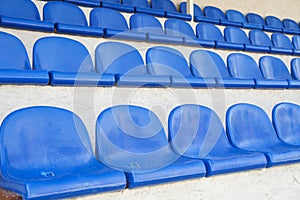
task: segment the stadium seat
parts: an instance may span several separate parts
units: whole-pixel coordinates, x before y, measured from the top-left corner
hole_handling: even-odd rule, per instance
[[[296,35],[294,37],[293,35],[292,41],[294,48],[294,54],[298,55],[299,53],[300,55],[300,36]]]
[[[226,17],[228,21],[233,21],[241,24],[238,26],[241,27],[249,29],[255,29],[259,28],[256,24],[252,24],[247,22],[246,17],[240,12],[236,10],[227,10],[226,13]]]
[[[176,8],[176,7],[172,1],[168,0],[152,0],[151,3],[151,5],[152,9],[161,10],[165,11],[165,17],[170,18],[175,18],[179,19],[186,20],[190,21],[192,18],[193,17],[189,14],[183,13],[179,13]]]
[[[143,186],[193,178],[204,177],[206,172],[204,163],[200,160],[183,157],[173,152],[168,143],[164,129],[160,121],[156,115],[148,109],[131,105],[122,105],[109,108],[101,112],[97,119],[96,128],[96,155],[99,160],[112,168],[124,171],[126,174],[128,184],[128,188],[131,188]]]
[[[274,32],[283,32],[283,25],[280,19],[274,16],[267,16],[265,19],[266,25],[264,26],[264,30]]]
[[[273,51],[274,49],[273,44],[271,40],[268,35],[264,32],[260,30],[251,30],[249,33],[249,39],[252,45],[259,46],[262,52],[270,53],[269,52],[271,51],[271,47]],[[275,49],[277,49],[276,47]]]
[[[100,0],[65,0],[63,1],[67,2],[81,6],[90,7],[100,7]]]
[[[103,74],[114,74],[116,78],[118,86],[151,86],[149,87],[161,86],[168,87],[170,84],[170,80],[168,76],[150,76],[147,72],[143,59],[140,54],[136,49],[131,46],[127,44],[115,42],[106,42],[98,45],[96,49],[95,54],[96,69],[98,73]]]
[[[90,26],[95,27],[102,28],[104,31],[104,36],[105,38],[112,37],[116,39],[138,40],[142,40],[145,41],[146,39],[146,34],[144,33],[134,32],[129,30],[127,22],[123,15],[119,12],[111,9],[105,8],[94,8],[90,13]]]
[[[217,54],[213,52],[204,50],[194,50],[190,55],[190,64],[191,70],[193,75],[197,77],[201,77],[205,79],[212,79],[212,78],[216,80],[216,87],[223,88],[244,88],[253,87],[253,80],[248,81],[246,80],[239,79],[235,79],[230,76],[226,66],[222,58]]]
[[[281,22],[283,23],[283,28],[284,26],[283,31],[284,33],[293,34],[300,34],[300,29],[298,23],[293,20],[289,19],[285,19]]]
[[[43,10],[43,20],[48,22],[52,22],[55,23],[56,32],[60,33],[69,34],[93,36],[99,36],[99,37],[103,36],[103,29],[99,28],[91,27],[89,27],[85,16],[83,12],[80,8],[73,4],[65,2],[52,1],[45,4]]]
[[[207,18],[211,18],[217,20],[218,20],[220,25],[231,26],[241,26],[241,23],[239,23],[232,21],[227,20],[225,15],[224,14],[222,10],[216,7],[210,6],[206,6],[204,9],[204,13]]]
[[[89,86],[113,86],[115,83],[115,79],[113,74],[96,74],[94,68],[91,57],[87,49],[79,42],[68,38],[56,37],[47,37],[39,39],[34,45],[33,50],[33,68],[37,70],[45,70],[49,71],[50,75],[51,85],[67,85],[82,86],[80,85]]]
[[[40,18],[39,12],[37,8],[34,3],[30,0],[1,0],[0,3],[0,25],[4,27],[8,27],[20,29],[33,30],[38,31],[53,32],[54,30],[54,23],[41,21]]]
[[[121,0],[100,0],[101,4],[102,7],[116,10],[123,12],[127,12],[132,13],[134,12],[134,6],[127,5],[125,4],[121,4]]]
[[[299,135],[300,131],[300,106],[292,103],[284,102],[285,103],[280,103],[275,106],[272,111],[272,119],[274,127],[279,138],[286,143],[293,145],[297,145],[300,146],[300,139]]]
[[[171,80],[171,87],[192,87],[199,88],[214,87],[216,83],[214,79],[205,79],[198,77],[193,76],[186,60],[182,54],[178,51],[174,49],[167,47],[162,47],[156,46],[158,47],[153,47],[148,50],[146,54],[146,60],[148,72],[153,75],[164,76],[170,76]]]
[[[260,58],[259,63],[260,69],[265,79],[268,79],[276,81],[277,83],[278,88],[289,88],[287,87],[294,88],[300,88],[300,81],[293,80],[285,64],[278,58],[277,58],[270,56],[264,56]]]
[[[258,107],[254,105],[241,103],[231,106],[228,110],[226,116],[226,122],[227,132],[230,140],[233,145],[238,148],[245,150],[256,152],[260,152],[264,153],[267,158],[268,162],[268,167],[270,167],[283,164],[287,164],[300,161],[300,146],[295,146],[287,144],[283,142],[278,138],[270,120],[268,116],[265,111]]]
[[[289,54],[293,54],[294,53],[293,48],[294,48],[293,45],[290,40],[286,35],[279,33],[273,33],[271,37],[273,45],[277,48],[280,49],[280,52],[277,53]]]
[[[169,140],[171,147],[177,154],[194,159],[200,159],[204,161],[207,168],[207,172],[206,176],[209,176],[226,173],[242,171],[267,167],[267,160],[263,153],[254,153],[241,150],[233,147],[229,141],[221,121],[215,112],[209,108],[198,105],[186,104],[188,105],[182,105],[175,108],[170,113],[168,122],[169,136]]]
[[[55,107],[41,106],[24,108],[10,113],[4,120],[1,127],[1,142],[0,146],[1,152],[1,187],[19,193],[25,199],[56,199],[96,193],[107,191],[124,189],[126,185],[125,173],[108,168],[97,160],[94,156],[92,147],[86,127],[77,115],[67,110]]]
[[[0,70],[0,84],[22,84],[47,85],[49,81],[49,76],[47,71],[41,70],[32,70],[31,67],[27,52],[22,42],[16,37],[10,34],[4,32],[0,32],[0,63],[1,61]]]
[[[160,17],[164,17],[165,15],[165,14],[164,10],[157,10],[150,8],[150,6],[148,2],[148,0],[122,0],[122,3],[126,5],[134,6],[136,14],[137,13],[142,13],[151,15]]]
[[[264,79],[257,64],[253,58],[247,55],[239,53],[231,53],[227,58],[227,65],[230,73],[232,77],[239,79],[244,79],[248,81],[253,81],[253,85],[252,86],[256,88],[278,88],[277,83],[277,81]]]
[[[291,73],[292,77],[296,80],[300,80],[300,58],[295,58],[291,60]]]
[[[255,13],[248,13],[246,16],[246,18],[249,25],[250,23],[252,27],[256,27],[256,29],[264,30],[263,29],[265,25],[265,22],[263,18],[259,15]]]

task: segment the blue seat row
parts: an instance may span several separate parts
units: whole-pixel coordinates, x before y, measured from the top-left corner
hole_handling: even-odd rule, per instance
[[[25,199],[56,199],[122,189],[131,188],[180,180],[255,169],[291,163],[300,162],[300,138],[299,134],[300,124],[300,106],[290,103],[282,103],[275,106],[273,110],[273,120],[274,128],[266,113],[259,107],[249,104],[237,104],[230,107],[227,112],[226,121],[227,134],[217,114],[206,106],[188,104],[179,106],[173,109],[169,115],[168,126],[168,139],[160,121],[156,115],[146,108],[130,105],[124,105],[107,108],[99,114],[96,123],[96,155],[94,156],[87,129],[82,121],[76,114],[64,109],[44,106],[28,107],[10,113],[2,122],[0,131],[1,173],[0,187],[18,193]]]
[[[300,88],[300,58],[294,58],[291,62],[291,76],[285,64],[278,58],[270,56],[264,56],[259,59],[259,67],[253,58],[247,55],[239,53],[233,53],[228,56],[227,61],[228,69],[221,57],[215,53],[203,50],[195,50],[190,54],[189,65],[184,56],[179,51],[172,48],[161,46],[156,46],[148,49],[146,55],[145,62],[138,50],[127,44],[116,42],[105,42],[98,45],[95,51],[95,67],[89,53],[85,46],[79,42],[71,39],[59,37],[48,37],[42,38],[36,41],[33,47],[33,63],[31,67],[25,47],[19,39],[12,35],[0,31],[0,59],[2,64],[0,67],[0,83],[5,84],[20,84],[57,85],[114,86],[171,87],[181,87],[204,88],[208,87],[231,88]],[[61,47],[64,47],[64,51],[61,51]]]
[[[291,19],[285,19],[281,21],[278,17],[273,16],[269,16],[265,17],[265,19],[261,16],[255,13],[249,13],[245,16],[239,11],[231,9],[226,11],[226,14],[220,9],[216,7],[212,6],[206,6],[202,11],[200,7],[196,4],[194,4],[194,21],[199,22],[203,22],[216,24],[228,26],[233,26],[242,27],[248,29],[256,29],[273,32],[281,32],[289,34],[300,34],[300,24]],[[186,2],[182,2],[180,5],[180,12],[186,13]]]

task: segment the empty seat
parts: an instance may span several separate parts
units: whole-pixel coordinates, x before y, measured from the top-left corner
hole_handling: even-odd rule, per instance
[[[146,40],[146,34],[137,32],[133,32],[129,30],[127,22],[123,15],[120,12],[106,8],[94,8],[90,13],[90,26],[102,28],[104,31],[104,37],[112,37],[117,39],[119,38],[123,39],[136,40]]]
[[[258,107],[254,105],[248,104],[237,104],[230,107],[227,112],[226,117],[226,122],[227,132],[231,142],[235,147],[245,150],[249,151],[258,152],[263,152],[267,158],[268,162],[268,167],[282,164],[286,164],[300,161],[300,146],[295,146],[287,144],[283,142],[278,138],[270,120],[268,116],[265,111]]]
[[[274,16],[267,16],[265,19],[266,25],[264,26],[264,30],[268,31],[277,32],[282,32],[283,30],[283,25],[280,19]]]
[[[278,58],[277,58],[270,56],[262,56],[259,61],[260,69],[264,77],[264,78],[273,80],[277,82],[278,83],[276,85],[280,88],[289,88],[287,87],[295,88],[299,88],[300,86],[299,81],[293,80],[285,64]]]
[[[95,54],[96,69],[98,73],[103,74],[114,74],[116,78],[118,86],[149,86],[153,87],[158,86],[164,86],[166,87],[170,85],[170,81],[169,77],[150,76],[147,72],[143,59],[140,54],[136,49],[131,46],[127,44],[115,42],[106,42],[98,45],[96,49]]]
[[[150,8],[150,6],[148,2],[148,0],[122,0],[122,3],[126,5],[134,6],[136,14],[137,13],[142,13],[151,15],[160,17],[164,17],[165,15],[165,14],[164,10],[157,10]]]
[[[239,27],[241,27],[249,29],[257,29],[259,28],[256,24],[248,23],[245,16],[240,12],[236,10],[227,10],[226,13],[226,17],[228,21],[232,21],[238,23],[240,23]]]
[[[0,84],[28,84],[47,85],[49,81],[49,76],[47,71],[41,70],[32,70],[31,67],[27,52],[22,42],[16,37],[8,33],[0,32],[0,63],[1,61],[0,70]]]
[[[228,21],[225,16],[225,15],[222,10],[216,7],[210,6],[206,6],[204,9],[204,13],[207,18],[211,18],[219,21],[219,24],[229,26],[241,26],[241,23],[239,23],[232,21]]]
[[[179,19],[186,20],[190,21],[192,18],[193,17],[189,14],[183,13],[179,13],[176,8],[176,7],[172,1],[168,0],[152,0],[151,3],[151,5],[152,9],[161,10],[165,11],[165,17],[171,18],[175,18]]]
[[[100,161],[113,168],[124,171],[126,175],[128,183],[128,188],[143,186],[191,178],[204,177],[206,172],[204,163],[200,160],[183,157],[173,152],[170,147],[163,127],[160,121],[156,115],[148,109],[131,105],[122,105],[109,108],[101,112],[97,119],[96,128],[96,156]]]
[[[103,35],[103,31],[101,28],[89,27],[85,16],[83,12],[80,8],[73,4],[65,2],[60,2],[52,1],[54,2],[49,2],[44,5],[43,12],[43,20],[46,21],[55,23],[55,27],[57,32],[61,33],[74,34],[84,35],[101,36]]]
[[[251,26],[255,26],[258,29],[263,30],[264,26],[265,26],[265,22],[263,18],[259,15],[255,13],[248,13],[246,16],[246,18],[248,22],[248,24],[251,24]]]
[[[293,47],[294,49],[293,45],[290,40],[286,35],[279,33],[273,33],[271,37],[273,45],[274,45],[274,47],[280,48],[280,53],[289,54],[293,54]]]
[[[186,60],[182,54],[178,51],[174,49],[167,47],[153,47],[147,50],[146,56],[147,68],[149,73],[153,75],[164,76],[170,76],[171,80],[171,87],[214,87],[216,83],[214,79],[205,79],[198,77],[193,76]]]
[[[294,79],[299,80],[300,80],[300,58],[295,58],[291,60],[291,74]]]
[[[63,0],[66,2],[72,3],[77,5],[91,7],[99,7],[100,5],[100,1],[98,0]]]
[[[284,33],[295,34],[300,34],[300,29],[298,23],[293,20],[289,19],[285,19],[281,22],[283,23],[283,28],[284,26],[283,31]]]
[[[37,8],[34,3],[30,0],[1,0],[0,3],[0,14],[1,20],[0,25],[6,27],[18,28],[22,29],[35,30],[40,31],[53,32],[54,30],[54,24],[50,22],[45,22],[40,20],[40,16]]]
[[[266,167],[267,161],[263,153],[254,153],[241,150],[233,147],[228,140],[226,133],[220,120],[216,113],[209,108],[203,106],[190,104],[188,105],[182,105],[175,108],[170,113],[168,122],[169,132],[169,139],[172,149],[178,154],[189,158],[198,159],[203,159],[207,168],[207,172],[206,176],[210,176],[220,174],[247,170]]]
[[[134,6],[132,6],[125,4],[121,4],[121,0],[100,0],[101,4],[101,6],[107,8],[116,10],[124,12],[130,12],[130,13],[134,12]]]
[[[38,40],[35,44],[33,48],[33,68],[39,70],[45,70],[50,71],[51,85],[73,85],[98,86],[96,85],[105,86],[113,86],[115,82],[114,74],[103,74],[105,75],[96,74],[94,68],[91,57],[87,49],[79,42],[71,39],[59,37],[46,37]]]
[[[294,54],[300,54],[300,36],[296,35],[294,37],[293,35],[292,41],[294,48]]]
[[[102,192],[107,191],[124,189],[126,185],[126,178],[123,172],[116,171],[107,167],[95,159],[91,143],[85,126],[79,117],[70,111],[54,107],[39,106],[20,109],[9,114],[4,120],[1,127],[1,142],[0,146],[1,152],[1,187],[18,193],[22,195],[23,199],[56,199]]]
[[[242,88],[253,87],[253,82],[251,79],[250,81],[239,79],[235,79],[231,77],[223,60],[219,55],[215,53],[210,51],[200,50],[194,50],[190,55],[190,64],[191,70],[194,76],[199,77],[201,77],[205,79],[210,79],[214,78],[215,79],[217,84],[216,87],[235,88]]]

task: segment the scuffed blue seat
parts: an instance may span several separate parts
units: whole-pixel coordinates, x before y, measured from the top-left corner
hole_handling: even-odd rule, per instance
[[[166,76],[170,76],[171,80],[171,87],[191,87],[196,88],[200,87],[203,88],[210,87],[214,87],[216,83],[214,79],[210,78],[204,79],[205,78],[196,77],[192,75],[191,70],[186,60],[182,54],[178,51],[174,49],[167,47],[158,46],[148,49],[146,55],[146,60],[148,72],[153,75]]]
[[[274,16],[267,16],[265,19],[266,25],[264,26],[264,30],[274,32],[283,32],[283,25],[280,19]]]
[[[247,55],[239,53],[231,53],[227,58],[227,65],[230,73],[232,77],[239,79],[243,79],[246,81],[252,82],[252,86],[256,88],[278,88],[278,82],[273,80],[267,80],[263,77],[257,64],[253,58]]]
[[[275,106],[272,111],[272,119],[274,127],[279,138],[286,143],[293,145],[297,145],[300,146],[300,138],[299,133],[300,135],[300,106],[292,103],[284,102],[285,103],[280,103]]]
[[[293,45],[290,40],[286,35],[279,33],[273,33],[271,37],[273,45],[277,48],[281,50],[276,53],[288,54],[292,54],[294,53],[293,49],[294,49]]]
[[[225,15],[226,15],[227,20],[229,21],[233,21],[241,24],[238,26],[241,27],[249,29],[257,29],[261,28],[256,25],[257,24],[248,23],[245,16],[240,12],[236,10],[227,10]]]
[[[233,145],[238,148],[254,152],[260,152],[264,153],[267,158],[268,163],[267,167],[270,167],[283,164],[287,164],[300,161],[300,146],[295,146],[287,144],[283,142],[278,138],[270,120],[268,116],[265,111],[258,107],[254,105],[248,104],[237,104],[230,107],[227,112],[226,117],[226,122],[227,132],[230,140]]]
[[[294,88],[300,88],[300,81],[293,80],[285,64],[278,58],[277,58],[270,56],[264,56],[260,58],[259,63],[260,69],[264,77],[264,78],[276,81],[277,83],[278,88],[289,88],[287,87]]]
[[[264,30],[263,29],[265,25],[265,22],[263,18],[259,15],[255,13],[248,13],[246,16],[246,18],[249,25],[250,23],[252,27],[256,27],[256,29]]]
[[[205,17],[201,9],[198,5],[194,4],[194,21],[197,22],[205,22],[210,23],[219,24],[219,20],[217,20]],[[180,12],[186,14],[187,12],[187,7],[186,2],[181,2],[180,5]]]
[[[197,77],[201,77],[205,79],[210,79],[214,78],[216,81],[216,87],[235,88],[246,88],[253,87],[253,82],[251,79],[250,81],[239,79],[235,79],[231,77],[223,60],[219,55],[213,52],[204,50],[194,50],[190,55],[190,64],[191,70],[193,75]]]
[[[22,42],[16,37],[8,33],[0,32],[0,63],[1,61],[0,70],[0,84],[22,84],[47,85],[49,81],[49,76],[47,71],[41,70],[32,70],[31,67],[27,52]]]
[[[81,6],[90,7],[100,7],[100,0],[65,0],[63,1],[67,2]]]
[[[54,30],[54,23],[50,22],[45,22],[40,20],[40,16],[37,8],[34,3],[30,0],[1,0],[0,3],[0,25],[4,27],[9,27],[21,29],[32,30],[38,31],[53,32]]]
[[[300,58],[295,58],[291,60],[291,74],[293,78],[293,79],[298,80],[300,80]]]
[[[112,168],[124,171],[126,174],[128,184],[128,188],[150,185],[185,179],[203,177],[206,172],[204,163],[200,160],[183,157],[173,152],[169,145],[164,129],[160,121],[156,115],[148,109],[131,105],[122,105],[109,108],[101,112],[97,119],[96,128],[96,155],[99,160]]]
[[[122,3],[126,5],[134,6],[136,14],[137,13],[142,13],[151,15],[160,17],[164,17],[165,15],[165,14],[164,10],[157,10],[150,8],[150,6],[148,2],[148,0],[122,0]]]
[[[100,0],[101,3],[100,3],[102,7],[116,10],[120,11],[125,12],[133,13],[135,9],[134,10],[134,6],[127,5],[125,4],[121,4],[121,0]]]
[[[116,39],[140,40],[146,41],[146,33],[134,32],[130,30],[129,30],[127,22],[123,15],[119,12],[111,9],[105,8],[94,8],[90,13],[90,26],[95,27],[102,28],[104,32],[104,36],[105,38],[112,37]]]
[[[33,49],[33,68],[37,70],[46,70],[50,72],[50,77],[51,85],[55,85],[94,86],[113,86],[115,83],[115,79],[113,74],[99,74],[95,73],[94,65],[93,65],[91,57],[87,49],[79,42],[68,38],[56,37],[47,37],[39,39],[35,42]]]
[[[106,42],[98,45],[96,49],[95,54],[96,69],[98,73],[103,74],[114,74],[116,78],[118,86],[132,86],[155,87],[162,86],[167,87],[170,85],[170,81],[169,77],[165,76],[152,76],[148,74],[143,59],[140,54],[136,49],[131,46],[127,44],[115,42]]]
[[[52,1],[45,4],[43,10],[43,20],[46,21],[55,23],[55,27],[57,32],[61,33],[81,35],[101,36],[103,35],[103,31],[101,28],[89,27],[85,16],[83,12],[80,8],[73,4],[65,2]]]
[[[285,19],[282,21],[283,25],[283,31],[284,33],[293,34],[300,34],[300,31],[299,24],[293,20],[289,19]]]
[[[212,6],[206,6],[204,9],[204,15],[208,18],[214,19],[220,22],[217,24],[228,26],[241,26],[241,23],[227,20],[225,15],[222,10],[216,7]]]
[[[172,1],[168,0],[152,0],[151,3],[151,5],[152,9],[161,10],[163,10],[165,13],[165,17],[170,18],[175,18],[179,19],[186,20],[190,21],[192,18],[193,17],[189,14],[183,13],[179,13],[176,8],[176,7]]]
[[[23,199],[56,199],[96,193],[107,191],[124,189],[126,185],[126,179],[124,173],[109,168],[97,161],[93,154],[93,151],[86,127],[78,116],[71,112],[60,108],[52,107],[41,106],[37,107],[29,107],[18,110],[11,113],[6,117],[2,123],[0,132],[1,140],[0,148],[1,152],[1,187],[13,191],[22,195]]]
[[[263,153],[255,153],[242,150],[233,147],[228,140],[226,133],[220,120],[216,113],[212,110],[210,108],[198,105],[186,104],[188,105],[182,105],[175,108],[170,113],[168,122],[169,136],[169,141],[173,150],[178,154],[193,159],[200,159],[204,161],[207,169],[207,173],[206,176],[242,171],[267,167],[267,160]]]

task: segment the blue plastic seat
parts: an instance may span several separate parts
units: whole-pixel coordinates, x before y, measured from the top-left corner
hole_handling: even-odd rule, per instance
[[[274,16],[267,16],[265,19],[266,25],[264,26],[264,30],[274,32],[283,32],[283,25],[280,19]]]
[[[0,84],[28,84],[47,85],[49,81],[49,76],[47,71],[41,70],[32,70],[31,67],[27,52],[22,42],[16,37],[8,33],[0,32],[0,63],[1,61],[0,70]]]
[[[169,132],[169,140],[172,148],[177,154],[194,159],[200,159],[204,161],[207,168],[207,172],[206,176],[209,176],[226,173],[242,171],[267,167],[267,160],[263,153],[253,153],[235,148],[231,145],[221,122],[219,118],[215,112],[209,108],[203,106],[190,104],[188,105],[182,105],[175,108],[170,113],[168,122]]]
[[[192,18],[193,17],[189,14],[183,13],[179,13],[176,8],[176,7],[172,1],[168,0],[152,0],[151,3],[151,5],[152,9],[161,10],[163,10],[165,13],[165,17],[170,18],[175,18],[179,19],[186,20],[190,21]]]
[[[291,73],[292,77],[296,80],[300,80],[300,58],[295,58],[291,60]]]
[[[6,27],[10,27],[14,28],[32,30],[49,32],[53,32],[54,30],[54,23],[41,21],[39,13],[37,8],[34,3],[30,0],[1,0],[0,3],[0,18],[1,20],[0,25]]]
[[[204,15],[208,18],[214,19],[220,22],[217,24],[228,26],[241,26],[241,23],[227,20],[225,15],[222,10],[216,7],[212,6],[206,6],[204,9]]]
[[[243,79],[246,81],[252,82],[252,86],[256,88],[278,88],[277,83],[277,81],[271,80],[267,80],[263,77],[257,64],[253,58],[247,55],[239,53],[231,53],[227,58],[227,65],[230,73],[232,77],[239,79]]]
[[[245,16],[240,12],[236,10],[227,10],[225,15],[226,15],[227,20],[229,21],[233,21],[241,24],[238,26],[241,27],[249,29],[259,29],[259,28],[256,24],[248,23]]]
[[[294,54],[299,54],[300,52],[300,36],[299,35],[295,35],[294,37],[293,35],[292,41],[294,48]]]
[[[128,188],[150,185],[185,179],[203,177],[206,172],[204,163],[200,160],[183,157],[173,152],[168,143],[164,129],[158,117],[152,112],[145,108],[129,105],[121,105],[112,107],[102,111],[97,120],[96,127],[96,155],[99,160],[112,168],[124,171],[126,174],[128,184]]]
[[[300,88],[300,82],[292,79],[292,78],[285,64],[278,58],[277,58],[270,56],[264,56],[260,58],[259,63],[260,69],[264,77],[264,78],[273,80],[277,82],[278,89],[279,88],[287,88],[289,87],[294,88]]]
[[[267,158],[268,163],[268,167],[296,162],[300,162],[300,146],[295,146],[287,144],[283,142],[278,138],[270,120],[268,116],[265,111],[258,107],[254,105],[248,104],[237,104],[230,107],[227,112],[226,117],[226,122],[227,132],[230,140],[233,145],[238,148],[254,152],[260,152],[264,153]]]
[[[68,34],[85,35],[99,36],[100,38],[103,34],[103,29],[99,28],[91,27],[89,27],[85,16],[83,12],[80,8],[75,5],[70,3],[64,2],[52,1],[54,2],[49,2],[44,5],[43,12],[43,20],[46,21],[55,23],[56,32]]]
[[[39,70],[45,70],[49,71],[50,75],[51,85],[73,85],[78,86],[82,85],[87,86],[112,86],[116,83],[113,74],[96,74],[92,60],[90,55],[86,47],[79,42],[68,38],[56,37],[46,37],[38,40],[35,44],[33,48],[33,68]]]
[[[293,20],[289,19],[285,19],[281,22],[283,23],[283,28],[284,26],[283,31],[284,33],[293,34],[300,34],[300,31],[299,24]]]
[[[113,190],[120,190],[125,188],[126,184],[125,173],[111,169],[96,160],[93,154],[93,151],[86,127],[78,116],[71,112],[60,108],[52,107],[40,106],[38,107],[29,107],[18,110],[11,113],[2,122],[0,135],[2,140],[0,145],[1,153],[1,187],[19,193],[25,199],[56,199],[96,193]]]
[[[249,25],[250,23],[252,27],[256,27],[256,29],[264,30],[263,29],[265,25],[265,22],[263,18],[259,15],[255,13],[248,13],[246,16],[246,18]]]
[[[157,10],[150,8],[150,6],[148,2],[148,0],[122,0],[122,3],[126,5],[134,6],[136,14],[137,13],[142,13],[151,15],[160,17],[164,17],[165,15],[165,14],[164,10]]]
[[[111,9],[105,8],[94,8],[90,13],[90,26],[95,27],[102,28],[104,31],[104,36],[105,38],[112,37],[116,39],[138,40],[142,40],[145,41],[146,39],[146,35],[145,33],[135,32],[129,30],[127,22],[123,15],[119,12]]]
[[[140,54],[136,49],[131,46],[127,44],[115,42],[106,42],[98,45],[96,49],[95,54],[96,69],[98,73],[103,74],[114,74],[116,78],[118,86],[148,86],[153,87],[162,86],[166,87],[170,85],[170,81],[169,77],[165,76],[150,76],[147,72],[143,59]]]
[[[235,79],[231,77],[223,60],[219,55],[213,52],[204,50],[194,50],[190,55],[190,64],[191,70],[193,75],[197,77],[201,77],[205,79],[212,79],[212,78],[216,80],[216,87],[235,88],[244,88],[253,87],[253,81],[245,81],[241,79]]]
[[[91,7],[100,7],[100,0],[63,0],[66,2],[72,3],[80,6]]]
[[[116,10],[120,11],[125,12],[133,13],[135,9],[134,10],[134,6],[127,5],[125,4],[121,4],[121,0],[100,0],[101,3],[100,3],[102,7]]]
[[[271,48],[273,53],[274,51],[274,49],[273,44],[271,40],[268,35],[264,32],[260,30],[251,30],[249,33],[249,39],[252,45],[259,46],[262,52],[264,52],[269,53],[271,50]],[[275,50],[277,49],[279,48],[275,48]]]
[[[193,76],[190,68],[186,60],[182,54],[178,51],[174,49],[167,47],[161,47],[157,46],[149,49],[146,54],[146,60],[148,72],[153,75],[164,76],[170,76],[171,80],[171,87],[193,87],[197,88],[199,87],[203,88],[210,87],[214,87],[216,83],[214,79],[205,79],[198,77]]]
[[[275,47],[280,49],[280,52],[277,53],[289,54],[293,54],[294,53],[293,49],[294,49],[293,45],[290,40],[286,35],[279,33],[275,33],[271,35],[272,42],[274,46]]]

